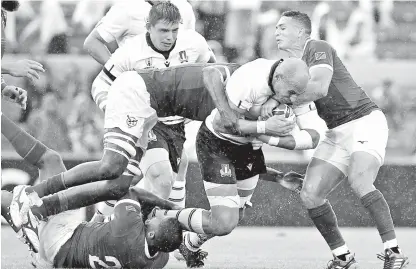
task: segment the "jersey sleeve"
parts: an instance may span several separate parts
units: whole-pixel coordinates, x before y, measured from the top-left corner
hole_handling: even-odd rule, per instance
[[[186,1],[180,11],[181,13],[183,25],[184,30],[185,29],[190,29],[195,30],[196,19],[195,16],[193,9],[190,3]]]
[[[319,41],[313,40],[309,47],[307,57],[308,64],[309,68],[320,67],[324,67],[329,69],[333,71],[333,49],[327,42],[323,41]]]
[[[97,23],[96,29],[100,36],[108,43],[113,41],[121,37],[126,31],[130,25],[130,18],[126,12],[127,12],[122,4],[116,4],[112,6],[105,16]]]
[[[133,57],[131,56],[137,51],[133,49],[135,42],[139,36],[137,36],[127,40],[125,44],[117,49],[111,56],[105,65],[105,67],[113,76],[118,77],[121,73],[134,70],[134,65],[133,67],[132,61]]]
[[[215,57],[206,40],[203,36],[198,33],[194,31],[193,38],[198,55],[197,62],[202,63],[207,63],[211,57],[211,56],[215,58]]]
[[[237,70],[239,71],[234,72],[228,80],[226,87],[226,93],[228,97],[229,101],[230,101],[236,106],[241,109],[249,111],[253,105],[253,101],[251,97],[251,87],[249,83],[246,78],[246,73],[241,70]]]

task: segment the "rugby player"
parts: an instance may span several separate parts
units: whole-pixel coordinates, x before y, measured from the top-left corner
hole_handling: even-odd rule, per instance
[[[98,62],[103,65],[110,59],[111,53],[124,44],[127,39],[146,32],[146,21],[152,6],[157,4],[163,1],[137,0],[128,0],[126,1],[118,1],[114,4],[103,18],[98,22],[96,26],[88,36],[84,42],[84,49]],[[195,15],[189,2],[185,0],[170,0],[179,10],[182,18],[181,25],[181,29],[190,29],[195,30]]]
[[[39,178],[42,180],[47,178],[47,174],[53,175],[59,173],[63,167],[63,162],[60,155],[47,147],[42,143],[24,131],[8,118],[1,113],[1,132],[9,141],[20,156],[27,162],[35,166],[39,169]],[[2,62],[1,67],[2,74],[8,74],[17,77],[25,77],[33,80],[39,78],[39,72],[44,72],[43,66],[39,63],[35,61],[25,60],[10,62]],[[1,88],[2,98],[9,101],[18,103],[24,109],[26,108],[27,94],[25,90],[15,86],[7,85],[2,76]],[[6,39],[4,30],[7,22],[7,12],[13,12],[17,10],[19,6],[19,1],[2,1],[1,17],[2,21],[1,36],[1,57],[2,59],[5,51]]]
[[[95,80],[92,87],[92,97],[100,108],[105,111],[108,92],[113,81],[123,72],[140,69],[153,68],[164,68],[185,63],[205,62],[215,62],[215,58],[206,41],[202,36],[193,30],[179,29],[181,15],[177,7],[169,2],[164,2],[155,5],[151,8],[146,26],[147,32],[128,39],[111,57],[105,64],[102,71]],[[142,172],[144,177],[141,184],[166,200],[171,194],[171,200],[184,206],[186,169],[188,164],[183,147],[185,140],[185,133],[184,118],[172,115],[171,117],[161,118],[149,134],[149,143],[146,152],[142,158],[138,155],[141,160],[139,169],[135,169],[135,175],[140,176]],[[137,160],[132,159],[130,166],[137,166]],[[180,171],[182,172],[175,182],[176,175]],[[109,211],[102,207],[101,210]]]
[[[105,116],[107,132],[104,139],[105,143],[104,155],[100,161],[84,163],[32,187],[27,187],[24,191],[14,192],[15,206],[11,206],[11,215],[26,215],[27,206],[21,202],[26,195],[43,197],[71,187],[95,181],[103,181],[99,188],[86,186],[77,190],[77,194],[70,197],[65,192],[43,198],[43,204],[32,207],[33,214],[40,219],[60,212],[85,206],[109,199],[118,199],[124,195],[128,189],[131,181],[131,177],[121,177],[117,179],[118,175],[112,173],[114,166],[108,164],[110,160],[114,160],[120,165],[115,168],[122,172],[127,166],[128,160],[135,154],[136,145],[144,147],[147,140],[146,132],[155,118],[156,112],[162,116],[177,115],[200,121],[204,120],[211,112],[215,108],[214,101],[210,96],[218,96],[219,93],[210,93],[205,87],[204,80],[211,80],[203,76],[211,73],[206,71],[216,64],[192,64],[173,67],[163,70],[143,70],[138,72],[132,71],[124,72],[114,83],[110,92]],[[273,117],[264,122],[267,135],[278,136],[286,133],[293,128],[293,123],[287,122],[277,117]],[[218,67],[223,70],[219,80],[225,81],[239,66],[235,64],[225,64]],[[248,133],[252,132],[251,122],[256,126],[255,122],[240,119],[238,124],[241,128],[239,132]],[[31,228],[24,223],[25,234],[29,237]],[[23,223],[15,223],[16,231],[20,228]],[[223,91],[223,86],[213,90]],[[125,104],[120,112],[120,103]],[[28,240],[36,242],[36,237]],[[225,111],[221,106],[218,111]],[[280,70],[272,70],[272,74]],[[184,214],[190,214],[186,210]]]
[[[386,146],[388,138],[388,127],[384,114],[376,104],[369,98],[365,92],[354,80],[338,56],[335,49],[325,41],[314,40],[310,38],[311,28],[311,21],[307,14],[296,11],[288,11],[283,13],[277,24],[275,34],[279,49],[289,52],[292,56],[303,59],[309,67],[310,77],[306,91],[295,98],[280,98],[279,102],[299,104],[314,101],[319,115],[326,123],[329,129],[323,140],[318,146],[308,167],[301,194],[301,198],[308,211],[313,222],[324,238],[331,250],[334,257],[328,268],[358,268],[358,264],[345,242],[339,230],[335,213],[326,197],[342,180],[346,179],[354,192],[360,199],[362,205],[367,209],[375,223],[384,246],[384,253],[377,256],[384,261],[384,269],[403,268],[408,264],[408,259],[399,248],[389,207],[383,195],[374,185],[377,174],[384,160]],[[273,108],[277,103],[274,99],[263,107],[262,116],[270,116]]]
[[[126,195],[115,204],[113,218],[107,222],[82,222],[79,217],[82,213],[78,210],[67,211],[48,218],[40,222],[31,222],[33,226],[32,232],[37,234],[39,241],[35,248],[37,253],[31,253],[34,259],[32,263],[35,268],[96,268],[100,267],[123,268],[162,268],[167,264],[170,252],[178,248],[182,241],[182,229],[178,221],[174,217],[161,216],[151,217],[143,216],[141,203],[147,206],[156,206],[171,209],[177,208],[175,204],[160,198],[149,192],[133,186]],[[1,192],[1,214],[10,222],[9,205],[11,204],[13,195],[5,190]],[[76,188],[81,188],[85,186],[76,186],[68,192],[77,192]],[[88,184],[99,188],[102,182]],[[34,218],[29,213],[26,218]],[[24,186],[19,186],[23,192]]]

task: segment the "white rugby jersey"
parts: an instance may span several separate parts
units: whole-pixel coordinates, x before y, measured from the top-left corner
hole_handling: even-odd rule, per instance
[[[99,77],[107,82],[110,87],[115,78],[125,71],[130,71],[139,69],[154,68],[164,68],[179,65],[185,63],[207,63],[213,54],[204,38],[200,34],[193,30],[179,30],[177,40],[173,49],[171,50],[167,59],[162,53],[156,51],[150,40],[149,34],[145,33],[127,40],[124,45],[116,50],[104,66],[103,71],[99,73]],[[174,117],[160,118],[161,121],[167,124],[175,124],[183,121],[182,117],[172,116]]]
[[[101,20],[97,23],[96,28],[100,36],[108,43],[116,40],[119,46],[123,45],[127,39],[146,32],[146,20],[152,5],[143,0],[120,0],[115,3]],[[182,20],[180,27],[184,29],[195,29],[195,15],[191,5],[185,0],[171,0],[172,3],[177,6],[181,14]]]
[[[245,64],[235,71],[227,81],[226,92],[229,100],[236,106],[249,112],[254,108],[258,108],[263,104],[274,94],[268,85],[268,81],[271,68],[276,61],[274,60],[258,59]],[[212,114],[206,120],[207,127],[216,135],[220,138],[238,144],[243,144],[251,142],[254,138],[252,137],[245,137],[226,134],[220,134],[213,130],[212,123],[217,112],[215,109]]]

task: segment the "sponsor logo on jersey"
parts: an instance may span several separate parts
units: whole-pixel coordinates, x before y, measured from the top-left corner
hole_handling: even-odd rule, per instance
[[[188,62],[188,57],[186,53],[186,51],[180,51],[179,54],[179,58],[181,59],[179,59],[181,63]]]
[[[367,142],[369,141],[356,141],[362,144],[363,144]]]
[[[130,117],[132,116],[127,115],[127,119],[126,122],[128,127],[131,128],[137,125],[138,121],[135,117]]]
[[[153,131],[154,130],[150,130],[148,134],[148,137],[149,141],[157,141],[157,137]]]
[[[181,161],[181,158],[177,158],[177,165],[179,165]]]
[[[220,173],[221,177],[231,177],[232,175],[231,168],[230,170],[229,164],[221,164],[222,169],[221,167]]]
[[[169,67],[170,65],[170,61],[168,60],[167,59],[164,63],[166,67]]]
[[[318,62],[318,60],[322,60],[326,59],[326,53],[324,52],[316,52],[315,54],[315,58]]]

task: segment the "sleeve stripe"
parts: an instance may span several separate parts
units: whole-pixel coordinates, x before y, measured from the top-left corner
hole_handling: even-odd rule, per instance
[[[108,150],[118,153],[123,156],[128,160],[131,158],[126,154],[125,153],[112,148],[105,147],[105,148],[103,149]]]
[[[116,78],[116,76],[115,76],[105,67],[104,66],[102,70],[105,75],[112,81],[114,81]],[[112,68],[114,67],[113,65]]]
[[[326,68],[332,71],[333,71],[333,67],[331,65],[327,64],[316,64],[318,65],[314,65],[309,68],[310,70],[314,68],[320,67],[322,68]]]
[[[131,199],[123,199],[119,201],[114,205],[114,207],[115,209],[118,205],[123,204],[133,204],[140,207],[141,209],[141,206],[139,202]]]
[[[136,148],[130,144],[126,142],[119,139],[114,139],[108,138],[104,140],[105,147],[108,148],[112,148],[114,149],[121,150],[129,156],[129,160],[133,155],[134,157],[136,154]]]
[[[109,131],[111,132],[107,132],[104,134],[104,138],[111,137],[116,137],[120,138],[125,139],[126,142],[130,141],[129,144],[130,142],[134,143],[132,145],[134,146],[136,144],[137,138],[124,134],[116,132],[113,132]]]

